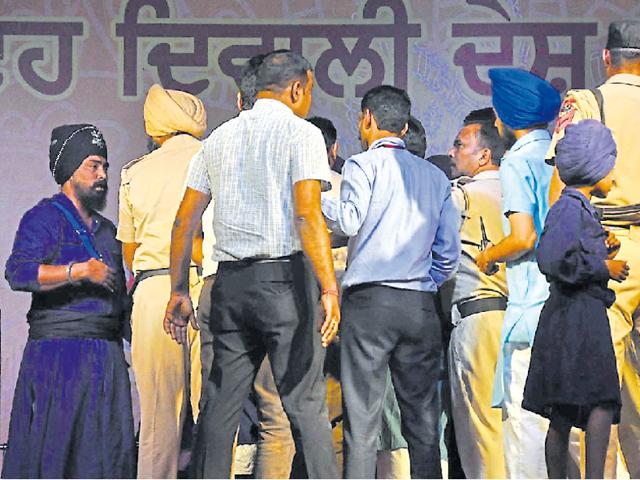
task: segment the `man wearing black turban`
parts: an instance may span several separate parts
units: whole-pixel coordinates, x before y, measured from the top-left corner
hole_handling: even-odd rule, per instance
[[[607,42],[602,55],[607,81],[595,89],[570,90],[564,99],[547,158],[551,163],[556,154],[556,144],[563,137],[566,126],[584,119],[594,119],[602,122],[611,130],[617,146],[616,179],[611,191],[605,199],[593,198],[593,203],[601,212],[602,222],[621,241],[621,248],[617,258],[627,261],[631,270],[625,283],[610,282],[609,286],[616,294],[616,301],[608,311],[618,370],[622,385],[622,407],[621,420],[618,427],[620,444],[623,456],[631,478],[640,478],[640,162],[637,155],[640,150],[640,136],[637,131],[640,120],[640,20],[615,21],[610,24]],[[616,475],[617,442],[618,432],[613,426],[605,473],[607,479]],[[557,200],[564,185],[556,169],[551,184],[551,203]]]
[[[32,304],[28,313],[29,333],[22,360],[11,413],[8,444],[2,474],[3,478],[130,478],[135,474],[135,448],[129,379],[121,345],[123,310],[121,300],[126,296],[120,244],[116,241],[114,224],[96,212],[104,207],[107,193],[107,148],[101,132],[93,125],[63,125],[53,130],[50,148],[50,169],[62,192],[40,202],[22,217],[10,257],[7,262],[5,275],[12,289],[32,292]]]

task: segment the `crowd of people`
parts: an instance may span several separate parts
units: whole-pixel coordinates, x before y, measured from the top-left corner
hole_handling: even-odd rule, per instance
[[[489,69],[493,106],[468,113],[442,166],[426,158],[427,133],[411,112],[412,101],[406,91],[386,84],[370,89],[362,98],[358,129],[362,152],[341,161],[336,129],[328,118],[310,117],[314,81],[312,65],[298,53],[280,49],[249,59],[238,78],[237,114],[203,139],[208,120],[203,102],[191,94],[152,85],[144,102],[145,129],[153,149],[122,167],[117,228],[100,213],[107,199],[107,145],[98,127],[85,123],[53,128],[48,166],[61,192],[40,202],[22,217],[4,273],[12,289],[32,292],[28,335],[13,402],[2,478],[175,478],[187,465],[193,478],[233,478],[241,418],[250,398],[257,414],[254,478],[442,478],[440,444],[442,411],[448,418],[449,478],[574,478],[615,478],[617,470],[640,476],[640,313],[640,135],[640,21],[612,22],[603,58],[608,80],[596,90],[569,90],[564,100],[548,81],[517,67]],[[127,361],[123,352],[123,337],[131,342],[131,363],[140,400],[139,440],[136,446]],[[191,459],[180,454],[187,435],[194,435]]]

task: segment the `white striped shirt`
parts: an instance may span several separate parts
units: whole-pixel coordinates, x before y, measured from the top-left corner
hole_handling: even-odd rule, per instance
[[[213,227],[216,240],[213,257],[216,261],[231,261],[249,258],[275,258],[290,255],[301,250],[301,244],[294,223],[293,186],[298,181],[311,179],[330,181],[330,172],[323,136],[318,128],[295,115],[290,108],[277,100],[259,99],[251,110],[241,112],[238,116],[221,125],[206,139],[200,152],[193,158],[187,185],[191,188],[211,195],[214,203]]]

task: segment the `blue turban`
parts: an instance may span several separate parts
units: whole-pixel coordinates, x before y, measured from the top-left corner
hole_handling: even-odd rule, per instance
[[[513,68],[494,68],[489,70],[489,76],[492,82],[492,97],[493,105],[502,122],[513,129],[517,130],[531,127],[535,125],[546,124],[555,119],[560,109],[561,101],[559,93],[550,83],[531,73],[521,69]]]
[[[567,186],[581,186],[594,185],[605,177],[614,167],[617,154],[617,148],[610,129],[597,120],[588,119],[566,126],[564,138],[557,144],[555,161],[561,179]]]

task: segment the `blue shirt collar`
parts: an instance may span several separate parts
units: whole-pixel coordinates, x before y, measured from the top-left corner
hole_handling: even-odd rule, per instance
[[[542,140],[550,140],[551,136],[548,130],[544,129],[537,129],[528,133],[516,141],[514,145],[509,149],[509,152],[514,152],[522,148],[526,145],[530,143]]]
[[[393,146],[390,148],[395,148],[406,149],[405,142],[401,138],[397,137],[385,137],[375,141],[370,145],[368,150],[372,150],[378,148],[388,145]]]

